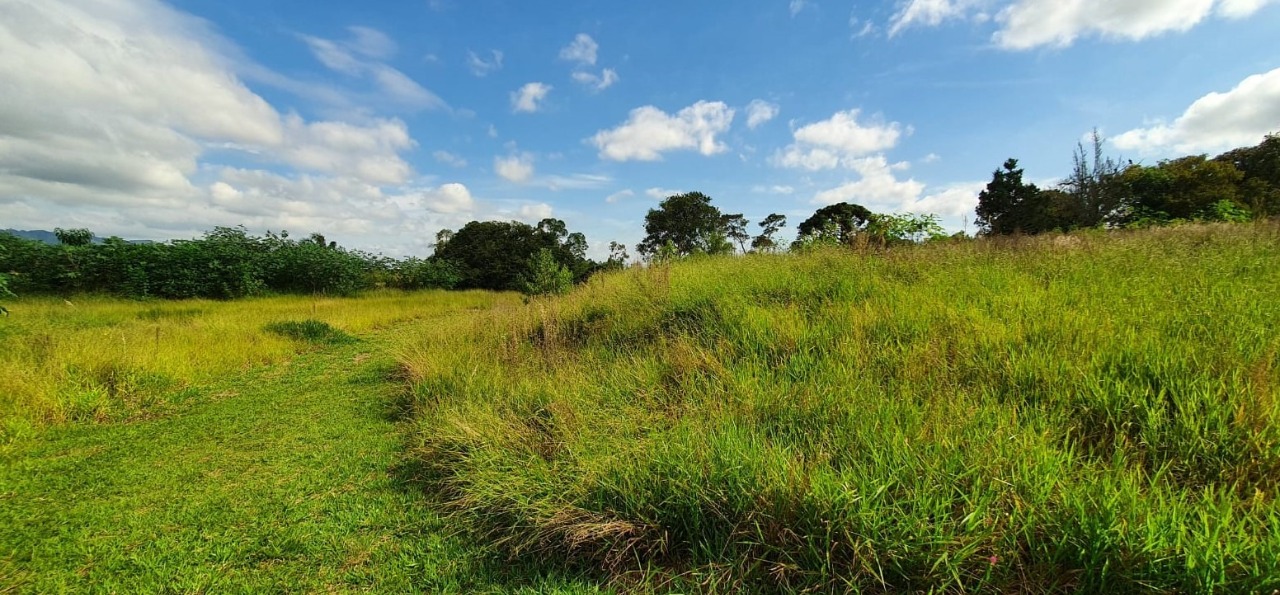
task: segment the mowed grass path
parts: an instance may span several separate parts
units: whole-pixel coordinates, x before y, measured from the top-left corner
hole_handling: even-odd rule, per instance
[[[107,593],[180,592],[595,592],[590,583],[523,569],[507,569],[483,551],[456,538],[402,461],[403,445],[394,407],[402,386],[389,377],[394,365],[387,346],[393,329],[348,345],[330,346],[285,363],[222,380],[187,407],[162,418],[112,425],[51,428],[35,439],[8,446],[0,454],[0,593],[102,592]]]

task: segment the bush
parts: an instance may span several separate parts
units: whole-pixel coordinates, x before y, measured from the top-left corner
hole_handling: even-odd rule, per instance
[[[296,340],[319,344],[327,344],[331,345],[351,343],[357,341],[354,337],[331,326],[323,321],[313,320],[305,320],[303,321],[291,321],[271,323],[263,327],[266,331]]]

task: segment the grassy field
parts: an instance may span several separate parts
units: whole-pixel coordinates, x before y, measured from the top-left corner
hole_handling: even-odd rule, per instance
[[[568,568],[591,568],[620,586],[694,591],[1027,592],[1273,592],[1280,584],[1280,224],[1218,225],[934,245],[871,256],[841,252],[697,260],[603,276],[566,298],[493,311],[429,327],[399,350],[401,365],[412,386],[416,436],[409,447],[460,524],[517,560],[549,560]]]
[[[35,433],[39,427],[73,421],[116,421],[155,413],[194,394],[189,390],[216,378],[283,361],[316,346],[315,338],[290,332],[289,324],[313,320],[355,335],[416,318],[510,302],[514,297],[484,292],[384,292],[356,298],[280,297],[227,302],[200,300],[178,301],[127,301],[103,297],[21,299],[5,302],[12,314],[0,320],[0,444]]]
[[[275,298],[227,302],[126,302],[101,298],[19,299],[0,324],[0,592],[708,592],[1274,592],[1280,583],[1280,224],[1268,223],[937,244],[876,254],[834,251],[694,260],[603,275],[563,298],[522,301],[514,294],[385,292],[353,299]]]
[[[400,406],[403,390],[391,352],[398,332],[414,334],[452,316],[472,317],[475,304],[512,302],[512,296],[423,294],[373,297],[364,302],[320,302],[314,314],[351,325],[343,339],[310,346],[304,354],[291,356],[296,346],[286,345],[271,357],[283,360],[242,371],[233,357],[224,373],[186,389],[184,400],[121,423],[79,423],[45,426],[32,438],[15,437],[0,453],[0,593],[306,593],[310,592],[435,593],[595,593],[601,590],[590,581],[538,568],[508,565],[482,544],[464,542],[425,493],[417,464],[405,459]],[[234,338],[251,332],[262,321],[313,313],[301,300],[268,300],[228,304],[200,304],[211,310],[203,328],[234,328]],[[94,304],[133,325],[138,304]],[[414,318],[390,329],[358,331],[397,317]],[[203,375],[213,375],[213,360],[191,363]],[[30,314],[29,301],[15,308],[14,317]],[[217,335],[207,335],[203,345],[217,345]],[[273,305],[275,314],[257,311]]]

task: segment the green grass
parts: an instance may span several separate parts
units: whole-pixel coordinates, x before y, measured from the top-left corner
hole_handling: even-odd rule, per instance
[[[1280,224],[1222,225],[934,245],[873,255],[838,252],[698,260],[600,277],[569,296],[431,326],[400,348],[400,364],[413,389],[417,435],[410,447],[458,522],[511,557],[593,568],[620,586],[700,591],[1269,592],[1280,588],[1280,298]]]
[[[364,333],[358,343],[331,344],[269,367],[258,367],[198,388],[168,415],[112,424],[75,424],[46,428],[30,439],[16,439],[0,452],[0,593],[218,593],[309,592],[598,593],[590,582],[535,566],[509,566],[483,545],[465,542],[424,493],[417,463],[405,459],[397,405],[403,392],[387,348],[395,332]],[[447,317],[442,309],[414,324],[429,326]]]
[[[71,422],[112,422],[154,415],[195,394],[188,390],[226,376],[289,360],[294,356],[349,336],[448,311],[458,311],[516,302],[517,296],[483,292],[405,292],[383,291],[352,298],[288,296],[232,301],[191,300],[166,302],[125,300],[96,296],[61,298],[36,297],[7,302],[12,315],[0,318],[0,445],[17,438],[37,435],[41,428]]]

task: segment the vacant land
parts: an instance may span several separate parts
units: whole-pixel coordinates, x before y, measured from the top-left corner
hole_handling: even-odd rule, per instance
[[[862,255],[844,250],[690,260],[600,276],[565,298],[530,301],[493,293],[385,293],[347,300],[276,298],[226,302],[125,302],[100,298],[18,301],[0,324],[0,420],[0,592],[318,592],[594,592],[604,589],[693,592],[788,591],[849,592],[1270,592],[1280,586],[1280,298],[1280,224],[1264,223],[939,244]]]
[[[585,581],[499,564],[486,548],[462,542],[425,493],[417,465],[405,460],[398,406],[403,390],[393,376],[392,333],[368,333],[312,346],[306,354],[224,377],[186,391],[184,400],[126,423],[84,423],[43,429],[37,439],[13,439],[0,453],[0,592],[194,593],[329,592],[537,592],[590,593],[598,590]],[[422,319],[395,327],[406,332],[450,314],[436,294],[406,296],[397,315]],[[200,305],[217,310],[259,306],[263,301]],[[216,345],[221,338],[208,324],[205,345]],[[510,296],[490,296],[491,301],[511,301]],[[349,312],[348,323],[363,315]],[[13,316],[31,311],[22,305]]]
[[[434,474],[436,487],[478,536],[516,556],[594,567],[620,581],[714,590],[1101,592],[1269,592],[1280,587],[1280,298],[1280,225],[1191,226],[1142,232],[957,243],[866,256],[845,251],[691,261],[599,278],[568,298],[481,316],[464,328],[434,328],[401,357],[414,385],[418,435],[412,451]]]

